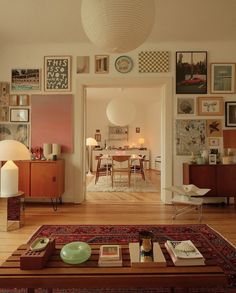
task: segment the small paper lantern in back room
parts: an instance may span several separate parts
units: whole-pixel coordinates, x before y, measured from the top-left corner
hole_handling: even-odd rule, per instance
[[[134,120],[136,113],[136,109],[133,103],[129,101],[124,98],[115,98],[110,101],[107,106],[106,110],[106,114],[109,121],[114,124],[118,126],[125,126],[129,124]]]
[[[110,53],[121,53],[128,52],[135,49],[145,42],[152,29],[155,16],[155,0],[82,0],[81,9],[81,15],[82,25],[86,34],[92,43]]]

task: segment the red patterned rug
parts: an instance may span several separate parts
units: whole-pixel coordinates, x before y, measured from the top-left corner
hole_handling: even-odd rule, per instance
[[[185,240],[190,239],[196,244],[204,247],[207,252],[213,256],[219,266],[221,266],[227,276],[228,282],[228,289],[201,289],[193,288],[188,291],[191,292],[219,292],[236,292],[236,248],[232,245],[218,233],[207,225],[203,224],[195,224],[191,225],[43,225],[33,234],[28,243],[32,242],[35,238],[44,236],[49,237],[55,237],[57,244],[64,244],[73,241],[83,241],[89,243],[113,243],[126,244],[130,242],[137,242],[139,231],[146,230],[151,231],[154,235],[154,241],[163,243],[167,240]],[[103,292],[116,293],[139,293],[143,292],[147,293],[166,292],[171,292],[167,289],[124,289],[124,288],[113,290],[111,289],[101,288],[99,289],[89,290],[83,289],[74,291],[68,290],[59,290],[55,289],[53,292],[76,293],[93,292],[99,293]],[[179,288],[174,292],[186,292]],[[13,291],[18,293],[20,291]]]

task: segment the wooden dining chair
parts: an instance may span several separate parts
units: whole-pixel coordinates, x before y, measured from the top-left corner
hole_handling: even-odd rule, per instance
[[[113,155],[112,158],[112,165],[111,172],[112,186],[113,188],[114,182],[114,177],[116,173],[120,174],[127,174],[127,181],[129,188],[130,186],[131,168],[130,155]]]
[[[111,164],[105,163],[107,164],[102,164],[102,155],[98,155],[100,156],[96,156],[97,164],[96,172],[95,177],[95,185],[98,181],[100,176],[106,176],[111,175]]]
[[[145,176],[144,165],[145,157],[146,157],[144,154],[143,156],[140,156],[139,160],[138,158],[139,163],[137,164],[133,163],[135,164],[131,164],[131,175],[132,173],[135,174],[140,174],[143,180],[145,180]]]

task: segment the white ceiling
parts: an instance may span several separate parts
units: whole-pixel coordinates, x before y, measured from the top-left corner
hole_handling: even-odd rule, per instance
[[[0,44],[9,43],[35,43],[58,42],[62,43],[69,42],[89,42],[83,31],[81,26],[80,9],[81,0],[0,0],[1,17],[0,18]],[[236,0],[156,0],[156,21],[147,42],[173,41],[207,41],[230,40],[236,40]]]

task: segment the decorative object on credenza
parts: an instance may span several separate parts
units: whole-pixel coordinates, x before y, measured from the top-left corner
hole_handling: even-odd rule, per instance
[[[169,52],[167,51],[141,51],[138,56],[138,60],[139,72],[141,73],[145,73],[168,72],[169,70]]]
[[[180,52],[176,52],[176,94],[207,94],[207,51],[182,51]]]
[[[52,92],[57,91],[66,92],[71,91],[71,56],[45,56],[44,59],[44,90],[48,92],[50,91]]]
[[[81,4],[81,15],[82,25],[85,32],[90,41],[98,47],[101,48],[107,52],[114,53],[121,53],[128,52],[135,49],[143,43],[150,33],[154,22],[155,14],[155,1],[151,0],[147,1],[132,0],[126,1],[128,0],[83,0]]]
[[[50,143],[44,143],[43,146],[43,155],[46,159],[50,159],[50,157],[52,153],[52,144]]]
[[[31,149],[32,157],[34,160],[40,160],[44,157],[43,150],[41,147],[37,146],[36,147],[32,147]]]
[[[233,63],[211,63],[211,93],[234,93],[235,91],[235,64]]]
[[[12,69],[11,74],[11,90],[13,91],[17,91],[36,90],[40,90],[41,86],[40,75],[40,69]]]
[[[19,142],[15,140],[4,140],[0,142],[0,161],[8,161],[2,166],[1,171],[1,196],[5,197],[13,195],[18,193],[19,189],[18,188],[18,168],[13,161],[16,160],[29,160],[30,158],[30,153],[26,146]]]
[[[140,145],[139,149],[144,149],[144,147],[145,139],[142,137],[141,136],[138,140],[139,145]]]
[[[225,102],[225,126],[228,127],[236,127],[236,101],[233,101],[229,102]]]

